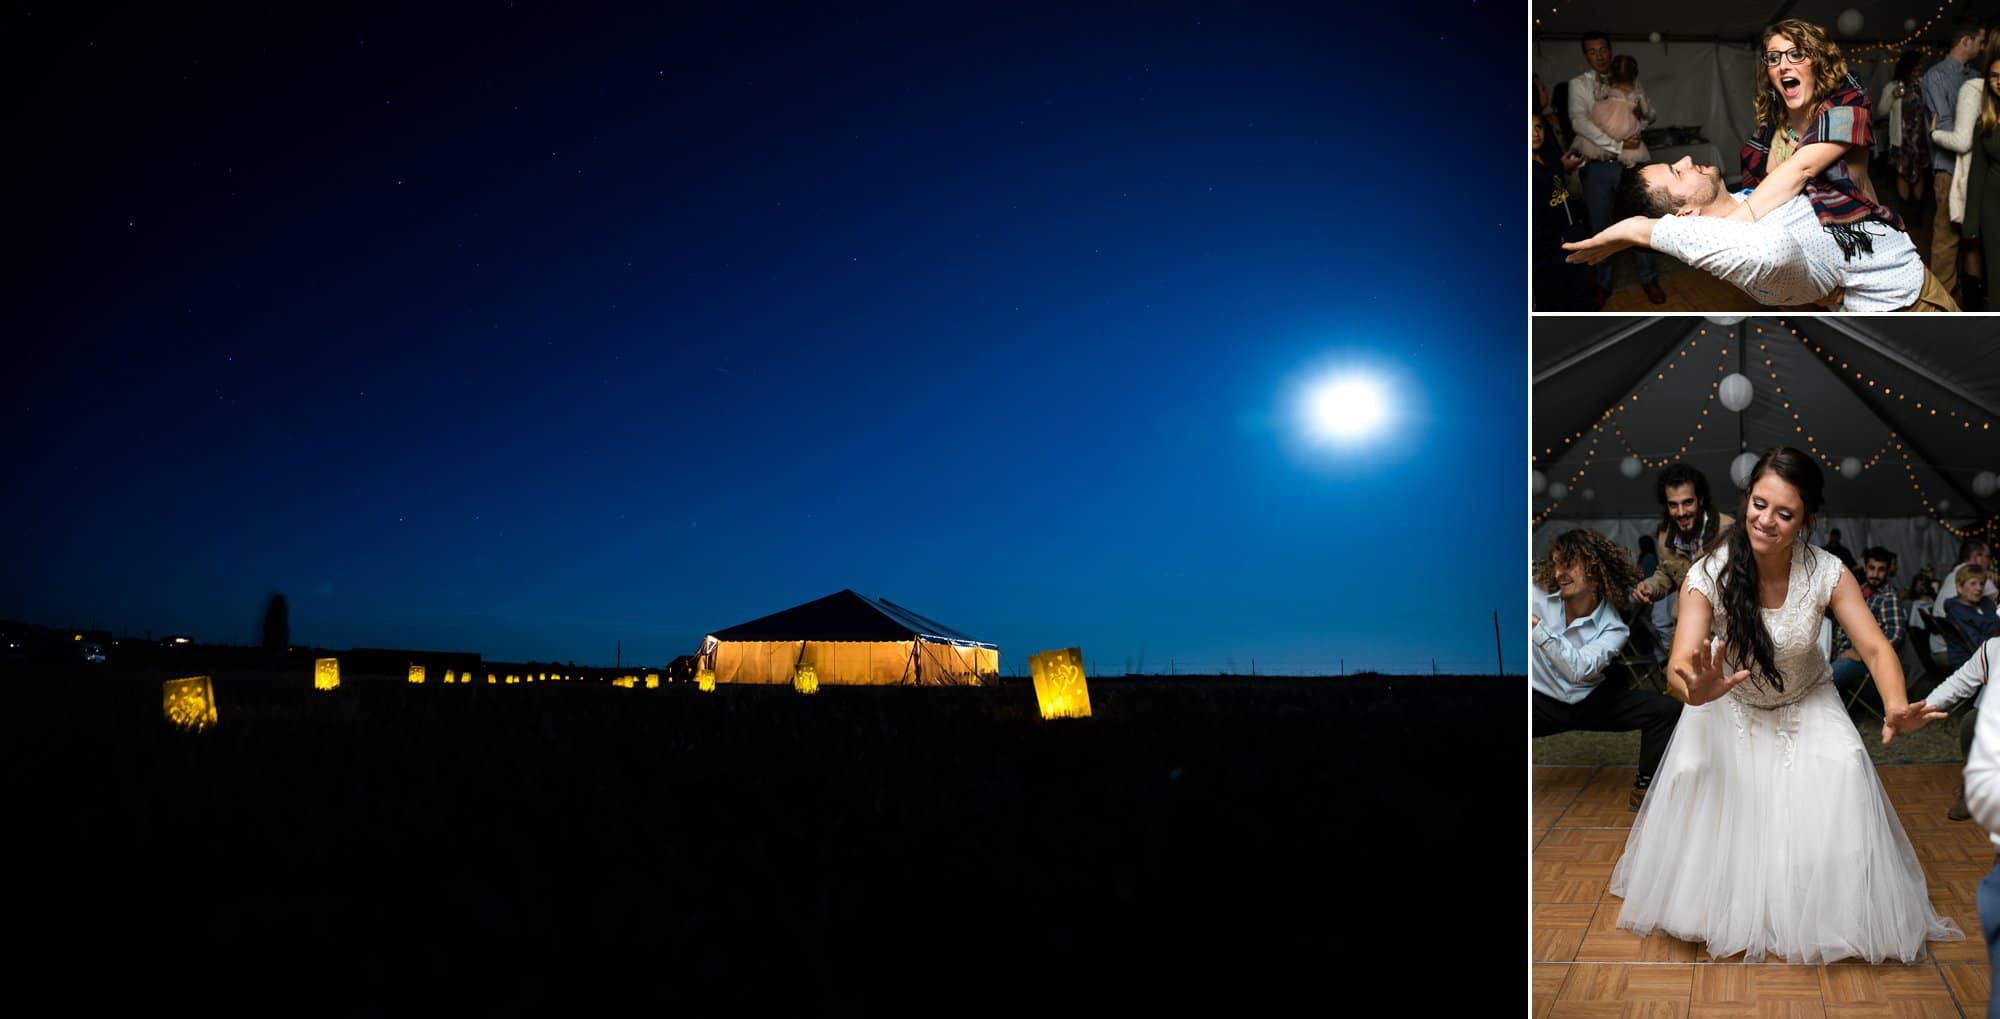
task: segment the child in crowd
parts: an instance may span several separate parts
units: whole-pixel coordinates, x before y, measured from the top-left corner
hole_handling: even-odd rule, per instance
[[[1609,74],[1609,83],[1590,111],[1590,120],[1607,134],[1620,142],[1641,137],[1642,125],[1652,119],[1653,112],[1637,79],[1637,62],[1632,56],[1620,54],[1613,59]],[[1633,166],[1651,162],[1650,152],[1642,141],[1637,147],[1620,149],[1618,157],[1624,165]]]
[[[1955,670],[1964,665],[1976,647],[2000,633],[2000,612],[1996,612],[1996,599],[1984,592],[1987,579],[1987,569],[1975,563],[1961,566],[1956,575],[1957,597],[1946,602],[1946,615],[1963,633],[1969,642],[1962,644],[1956,640],[1946,640],[1946,650],[1950,666]]]

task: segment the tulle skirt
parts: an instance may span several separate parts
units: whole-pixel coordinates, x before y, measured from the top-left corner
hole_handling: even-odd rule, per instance
[[[1748,707],[1731,698],[1684,710],[1611,878],[1610,891],[1624,899],[1617,926],[1643,934],[1659,931],[1704,944],[1712,956],[1778,957],[1795,964],[1818,964],[1851,957],[1915,962],[1924,956],[1926,941],[1962,938],[1962,931],[1930,908],[1925,876],[1853,724],[1831,684],[1823,683],[1798,703],[1770,711]]]

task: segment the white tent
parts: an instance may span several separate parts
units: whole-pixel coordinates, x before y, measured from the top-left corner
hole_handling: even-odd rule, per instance
[[[700,668],[712,670],[718,683],[789,684],[800,666],[812,666],[818,683],[825,685],[977,685],[997,679],[999,650],[995,644],[982,642],[892,602],[846,590],[706,635],[696,659]]]
[[[1905,584],[1922,566],[1948,570],[1964,535],[2000,538],[2000,494],[1991,485],[2000,468],[2000,321],[1929,316],[1807,317],[1753,316],[1729,325],[1703,317],[1536,317],[1531,329],[1531,468],[1547,487],[1531,488],[1532,550],[1539,558],[1555,535],[1574,526],[1597,530],[1629,549],[1660,524],[1653,479],[1668,462],[1685,460],[1707,475],[1716,503],[1734,515],[1742,498],[1729,470],[1736,457],[1782,443],[1813,452],[1827,474],[1826,504],[1812,538],[1821,543],[1835,527],[1851,551],[1880,544],[1901,555]],[[1752,400],[1740,413],[1720,401],[1720,383],[1734,373],[1749,379]]]

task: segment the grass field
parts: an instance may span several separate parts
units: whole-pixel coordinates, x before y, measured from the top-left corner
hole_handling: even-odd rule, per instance
[[[386,1014],[412,1007],[406,987],[454,987],[445,1004],[492,1013],[628,1000],[655,1006],[716,989],[859,1009],[937,981],[974,980],[985,998],[1038,998],[1059,974],[1167,1001],[1204,984],[1251,1008],[1380,951],[1386,923],[1435,917],[1454,902],[1465,861],[1502,860],[1488,897],[1501,900],[1500,982],[1487,992],[1507,1010],[1522,1001],[1525,899],[1519,833],[1527,789],[1500,761],[1518,753],[1525,693],[1520,677],[1203,678],[1092,680],[1093,718],[1043,722],[1025,682],[978,689],[826,688],[808,698],[785,687],[618,689],[600,683],[489,687],[411,686],[398,677],[345,677],[338,691],[313,692],[305,675],[217,674],[218,727],[181,733],[162,720],[158,671],[0,671],[14,709],[4,760],[30,840],[21,900],[48,953],[16,961],[24,973],[116,959],[130,987],[175,979],[178,945],[228,973],[223,989],[315,987],[311,1000],[341,1014]]]

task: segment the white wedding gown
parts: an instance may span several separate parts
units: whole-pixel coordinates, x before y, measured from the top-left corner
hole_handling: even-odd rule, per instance
[[[1611,878],[1610,891],[1625,899],[1616,923],[1640,934],[1661,931],[1704,944],[1712,956],[1778,957],[1796,964],[1818,964],[1849,957],[1910,962],[1922,959],[1927,941],[1963,938],[1955,923],[1931,910],[1924,873],[1832,682],[1829,664],[1817,645],[1818,627],[1843,567],[1829,552],[1801,542],[1794,546],[1788,592],[1782,608],[1761,610],[1786,688],[1775,692],[1754,674],[1712,704],[1685,708]],[[1716,606],[1712,630],[1726,636],[1717,578],[1728,551],[1720,548],[1690,569],[1688,583]]]

